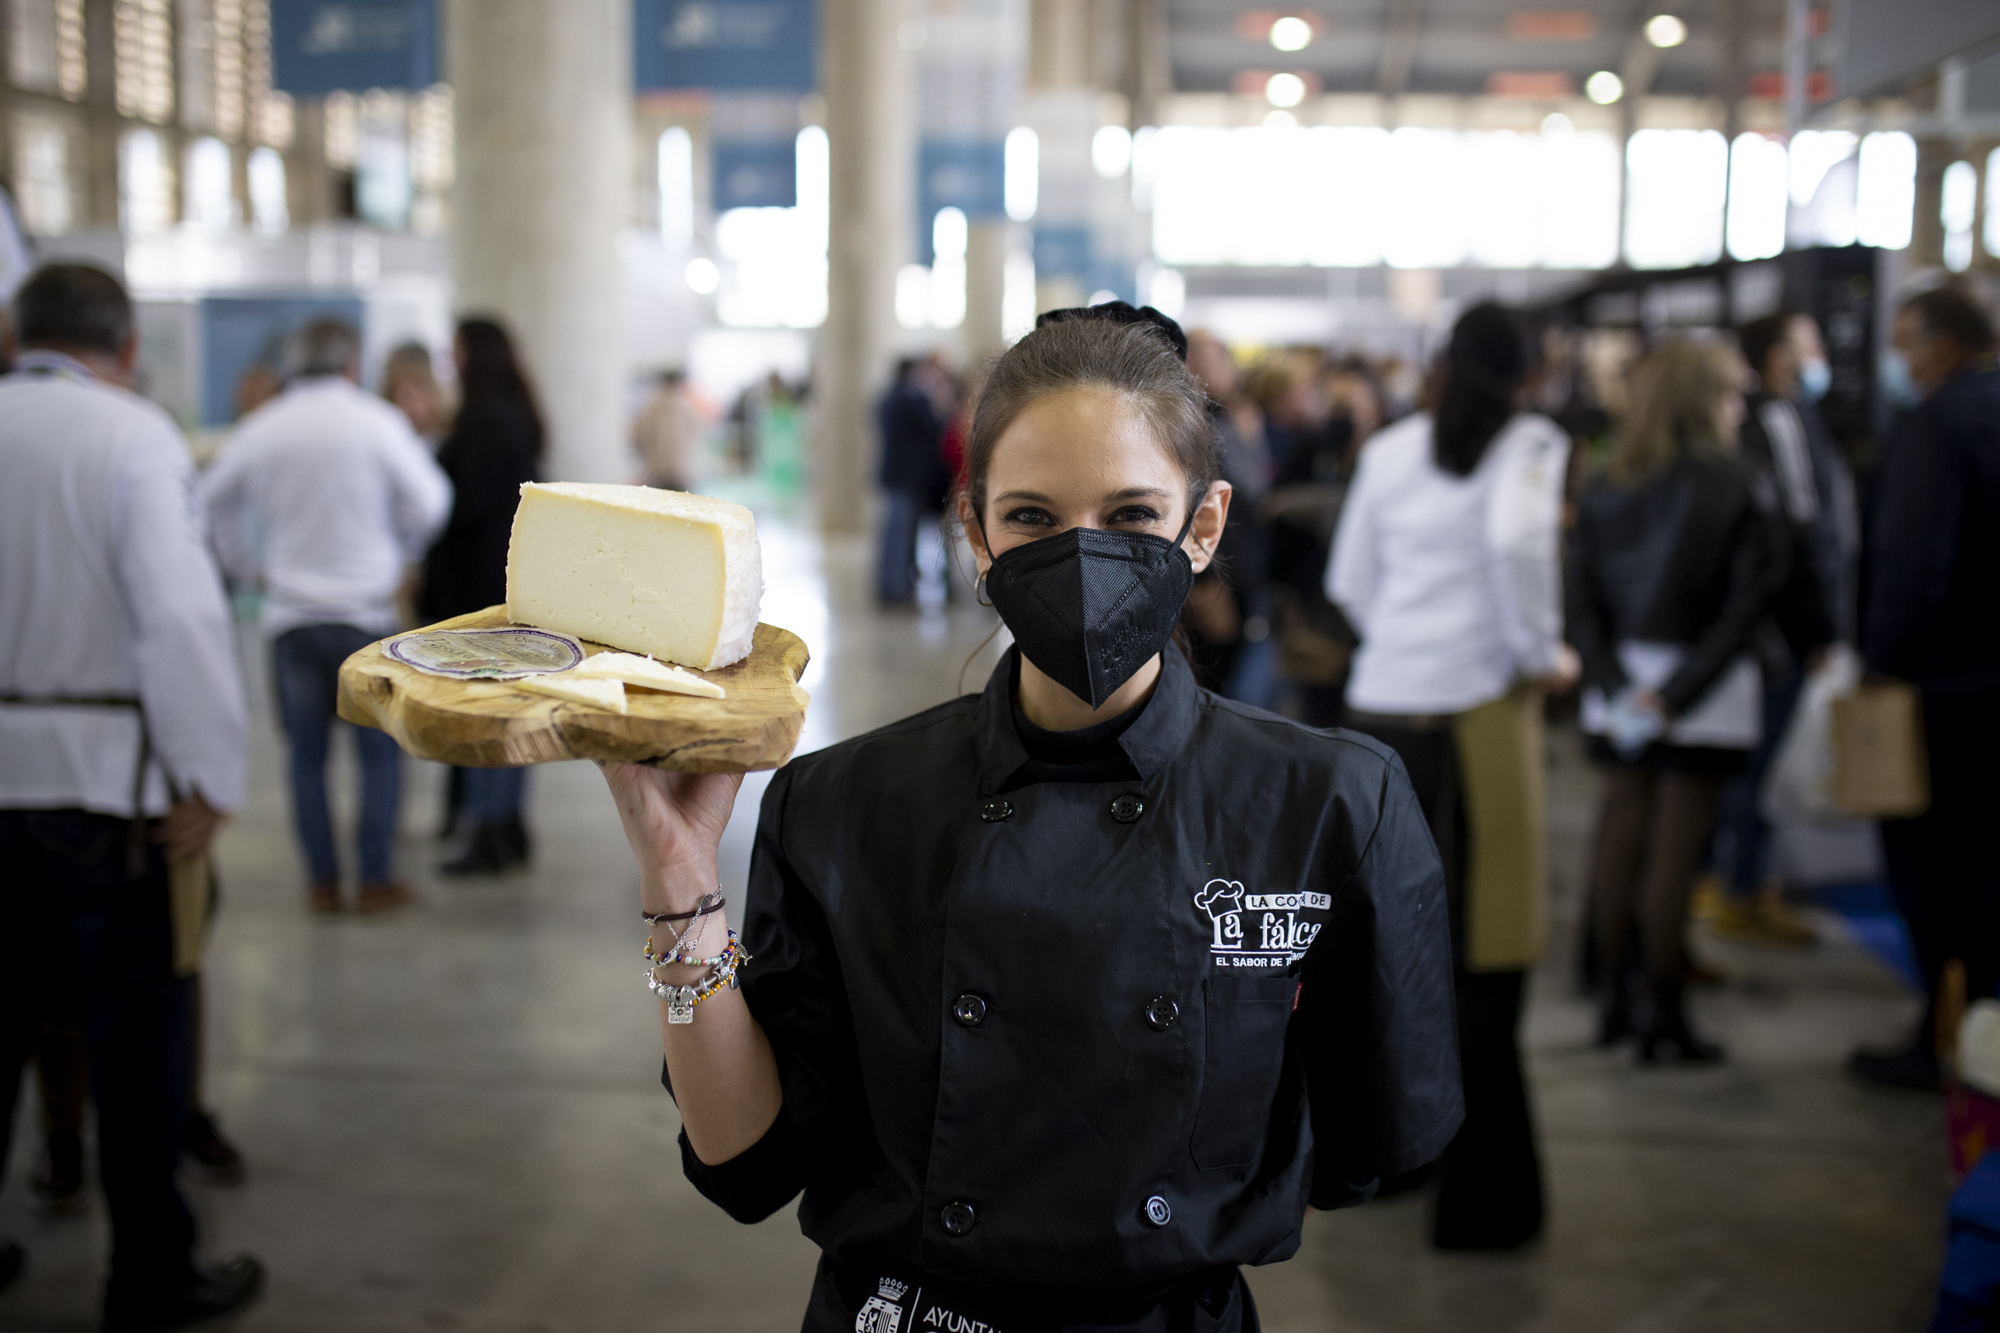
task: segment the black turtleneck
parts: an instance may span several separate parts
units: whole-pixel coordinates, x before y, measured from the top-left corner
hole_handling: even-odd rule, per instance
[[[1004,791],[1044,782],[1098,783],[1137,780],[1140,776],[1118,739],[1144,713],[1145,701],[1109,720],[1075,731],[1053,731],[1038,726],[1027,718],[1020,705],[1019,654],[1015,655],[1009,694],[1015,729],[1029,760],[1009,780]]]

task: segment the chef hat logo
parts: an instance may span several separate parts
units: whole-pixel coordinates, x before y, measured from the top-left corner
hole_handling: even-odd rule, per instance
[[[1221,879],[1212,879],[1194,897],[1197,908],[1206,912],[1212,921],[1242,910],[1245,888],[1240,882]]]

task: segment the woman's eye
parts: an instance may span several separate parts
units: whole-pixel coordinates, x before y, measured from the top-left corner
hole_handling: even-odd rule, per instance
[[[1143,526],[1158,522],[1160,517],[1156,510],[1143,506],[1127,506],[1116,511],[1108,519],[1107,526],[1118,526],[1122,525]]]
[[[1006,522],[1012,525],[1026,527],[1050,526],[1054,520],[1045,510],[1031,507],[1024,507],[1009,512],[1006,516]]]

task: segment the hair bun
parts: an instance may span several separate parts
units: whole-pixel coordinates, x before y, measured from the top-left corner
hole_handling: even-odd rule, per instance
[[[1047,311],[1037,317],[1035,328],[1049,324],[1081,319],[1099,319],[1120,324],[1145,324],[1153,326],[1165,336],[1180,360],[1186,362],[1189,349],[1188,338],[1179,323],[1151,306],[1135,307],[1121,299],[1089,306],[1064,308]]]

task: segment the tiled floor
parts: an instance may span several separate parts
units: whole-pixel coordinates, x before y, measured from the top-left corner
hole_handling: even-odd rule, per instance
[[[659,1089],[656,1017],[635,983],[634,873],[597,771],[581,763],[538,769],[530,782],[535,869],[493,882],[456,883],[431,874],[439,769],[413,763],[402,854],[422,902],[398,919],[317,921],[304,916],[284,815],[277,747],[267,725],[257,737],[255,798],[222,847],[227,897],[210,953],[208,1096],[251,1160],[250,1182],[234,1190],[190,1186],[211,1248],[257,1252],[272,1271],[270,1292],[243,1330],[539,1333],[796,1329],[815,1255],[788,1212],[744,1229],[706,1205],[679,1176],[673,1106]],[[1528,1032],[1553,1210],[1547,1238],[1522,1254],[1447,1257],[1427,1251],[1419,1197],[1309,1219],[1299,1257],[1251,1276],[1272,1333],[1488,1333],[1913,1330],[1923,1327],[1938,1256],[1945,1185],[1939,1103],[1853,1087],[1837,1071],[1849,1044],[1897,1035],[1912,1006],[1865,953],[1837,940],[1804,958],[1707,948],[1732,984],[1698,995],[1698,1013],[1736,1058],[1703,1072],[1645,1070],[1589,1047],[1590,1012],[1569,985],[1580,853],[1594,797],[1588,772],[1561,737],[1554,758],[1557,944],[1535,987]],[[815,696],[804,749],[867,729],[984,682],[988,612],[881,615],[866,603],[866,556],[858,543],[821,544],[769,528],[766,619],[798,630],[819,654],[805,682]],[[31,1250],[31,1271],[0,1300],[0,1330],[39,1333],[90,1328],[104,1242],[101,1208],[67,1222],[35,1218],[26,1202],[27,1153],[17,1153],[0,1204],[0,1235],[18,1234]],[[726,845],[725,883],[741,883],[760,780],[750,780]]]

